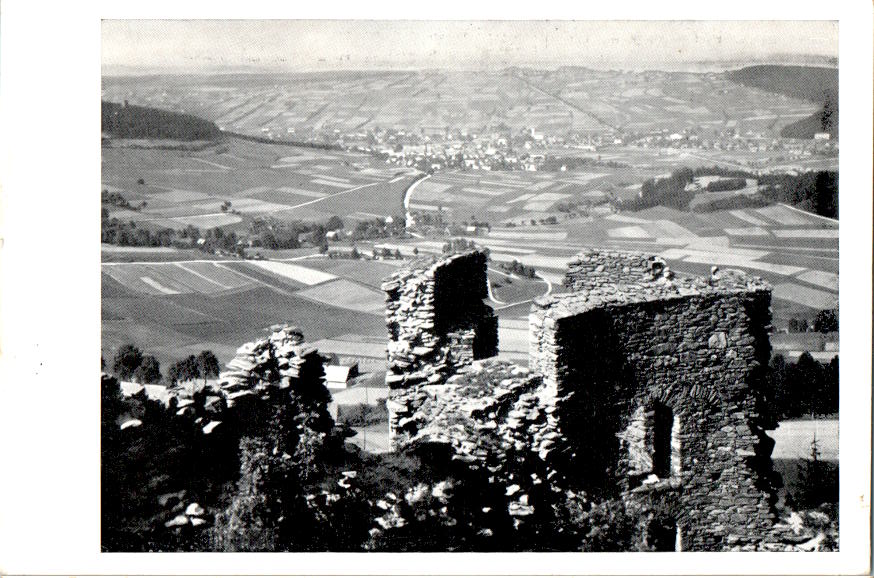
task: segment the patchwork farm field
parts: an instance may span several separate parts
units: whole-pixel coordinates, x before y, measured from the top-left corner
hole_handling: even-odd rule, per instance
[[[382,292],[355,279],[370,279],[387,270],[378,262],[350,262],[330,273],[309,266],[308,261],[188,261],[144,263],[104,263],[102,281],[103,356],[109,360],[121,344],[132,343],[158,358],[164,368],[177,359],[204,349],[213,349],[222,364],[230,360],[239,345],[262,335],[275,323],[288,323],[300,326],[309,341],[324,342],[323,352],[363,357],[384,365],[385,330]],[[337,340],[338,348],[332,350],[330,340],[351,333],[366,336],[355,343]],[[376,272],[368,271],[371,264]]]
[[[324,221],[334,215],[359,219],[403,214],[402,199],[405,190],[413,180],[415,171],[399,168],[388,170],[367,155],[260,143],[231,138],[227,141],[197,152],[183,152],[170,150],[103,147],[102,170],[103,189],[120,194],[134,206],[146,203],[140,210],[110,208],[110,216],[151,228],[170,228],[179,230],[191,225],[201,228],[245,229],[253,217],[269,215],[283,220]],[[223,212],[222,205],[228,201],[231,207]]]
[[[492,226],[491,230],[476,237],[476,243],[489,248],[494,261],[518,261],[534,268],[560,290],[566,264],[582,247],[601,247],[648,252],[664,256],[672,268],[682,274],[709,275],[711,266],[741,269],[764,278],[772,284],[775,325],[781,329],[794,317],[813,319],[819,309],[833,308],[838,298],[839,232],[837,222],[779,204],[762,208],[696,213],[659,207],[633,212],[614,213],[605,207],[595,207],[587,218],[562,216],[556,225],[518,225],[525,219],[513,219],[515,226]],[[424,240],[387,245],[406,253],[416,248],[423,252],[440,252],[440,243]],[[520,318],[528,312],[514,307],[514,314]],[[502,197],[493,195],[488,202],[500,202]],[[480,174],[474,178],[495,180],[491,176]]]
[[[683,129],[755,131],[775,137],[783,127],[818,111],[817,104],[734,83],[726,73],[602,71],[567,66],[553,71],[522,70],[468,71],[327,72],[288,74],[232,74],[220,78],[192,76],[159,79],[120,77],[103,78],[103,99],[118,102],[125,100],[142,105],[187,112],[211,120],[224,129],[248,134],[304,137],[330,131],[350,132],[379,127],[416,130],[422,127],[462,126],[473,127],[503,124],[517,130],[534,126],[539,132],[592,131],[679,131]],[[204,171],[233,163],[233,158],[191,162]]]

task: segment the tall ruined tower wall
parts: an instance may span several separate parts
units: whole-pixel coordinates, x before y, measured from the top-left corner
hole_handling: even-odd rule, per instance
[[[531,314],[531,368],[543,375],[544,384],[557,398],[559,429],[570,446],[568,470],[578,458],[586,462],[584,485],[594,489],[618,485],[626,489],[629,500],[647,508],[658,502],[681,534],[683,549],[704,550],[739,547],[759,542],[773,523],[776,484],[769,459],[773,443],[763,430],[772,425],[765,411],[762,385],[769,357],[770,289],[758,280],[728,272],[703,280],[674,280],[658,276],[659,264],[655,276],[649,271],[635,281],[593,283],[589,289],[536,301]],[[597,257],[583,262],[592,267]]]
[[[390,389],[390,438],[394,438],[398,422],[415,411],[415,406],[403,392],[418,385],[442,383],[460,368],[468,365],[474,360],[497,355],[497,319],[491,307],[482,302],[487,296],[487,255],[480,250],[447,256],[422,258],[399,271],[381,285],[386,295],[386,321],[389,337],[387,352],[388,362],[386,382]]]

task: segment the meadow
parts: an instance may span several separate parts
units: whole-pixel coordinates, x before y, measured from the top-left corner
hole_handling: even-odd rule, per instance
[[[138,211],[123,207],[109,207],[109,218],[135,222],[139,227],[183,229],[190,225],[203,229],[246,230],[256,217],[271,217],[286,221],[298,220],[324,222],[334,215],[355,221],[403,214],[402,195],[413,179],[412,171],[400,168],[388,171],[377,161],[366,155],[253,142],[232,138],[198,152],[116,147],[103,147],[103,189],[121,194]]]

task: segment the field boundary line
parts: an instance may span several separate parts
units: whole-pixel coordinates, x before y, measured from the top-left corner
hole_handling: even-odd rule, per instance
[[[281,210],[290,210],[314,204],[332,198],[359,190],[364,188],[373,186],[382,183],[382,181],[365,184],[350,189],[327,195],[323,197],[292,206],[289,206]]]
[[[832,223],[839,224],[839,220],[823,216],[817,214],[802,210],[784,203],[779,203],[777,204],[785,207],[789,209],[803,214],[807,216],[818,218]]]
[[[175,263],[176,266],[188,272],[209,282],[219,286],[225,289],[231,289],[234,287],[227,286],[204,275],[186,267],[181,263]]]
[[[283,289],[275,286],[236,270],[225,266],[219,262],[213,262],[215,266],[226,270],[244,277],[252,281],[258,285],[267,287],[276,291],[283,295],[290,297],[294,296],[294,294]]]

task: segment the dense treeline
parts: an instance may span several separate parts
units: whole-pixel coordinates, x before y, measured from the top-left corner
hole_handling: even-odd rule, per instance
[[[761,208],[769,205],[769,202],[759,197],[755,197],[744,195],[737,195],[722,199],[716,199],[694,205],[693,211],[701,213],[725,210],[732,210],[750,208]]]
[[[706,191],[711,192],[716,192],[740,190],[746,187],[746,179],[742,178],[729,178],[727,179],[722,179],[710,182],[705,188]]]
[[[693,182],[694,174],[692,170],[684,167],[673,172],[670,177],[659,179],[649,179],[642,184],[639,198],[617,202],[619,208],[635,211],[660,205],[681,210],[687,209],[694,196],[694,191],[686,191],[686,186]]]
[[[764,175],[759,178],[760,194],[770,201],[787,203],[804,210],[829,218],[838,218],[838,201],[839,173],[835,171],[820,171],[803,173],[797,175],[785,174],[778,174]]]
[[[833,415],[838,413],[839,387],[839,366],[837,355],[827,365],[819,362],[805,351],[796,362],[787,361],[782,355],[774,355],[768,368],[769,404],[778,419]]]
[[[115,138],[146,139],[169,139],[186,141],[203,140],[216,140],[224,138],[223,134],[214,123],[188,114],[181,113],[134,105],[123,105],[102,100],[102,131]]]
[[[817,113],[783,128],[780,135],[787,138],[812,138],[816,132],[827,132],[836,137],[838,136],[838,69],[821,67],[763,65],[748,67],[729,73],[729,78],[735,82],[791,97],[823,104],[823,109]]]
[[[710,176],[716,176],[730,178],[741,178],[746,179],[757,178],[754,174],[748,171],[737,169],[733,169],[717,165],[715,165],[708,167],[700,167],[693,169],[693,177]]]
[[[838,93],[838,68],[833,68],[806,66],[758,65],[747,67],[728,73],[729,78],[734,82],[799,99],[817,102],[824,102],[825,98],[829,96],[836,97]]]
[[[265,144],[282,145],[289,146],[310,148],[322,150],[329,150],[340,151],[345,150],[343,146],[327,143],[322,143],[300,140],[276,139],[232,132],[225,132],[223,134],[244,140]]]

